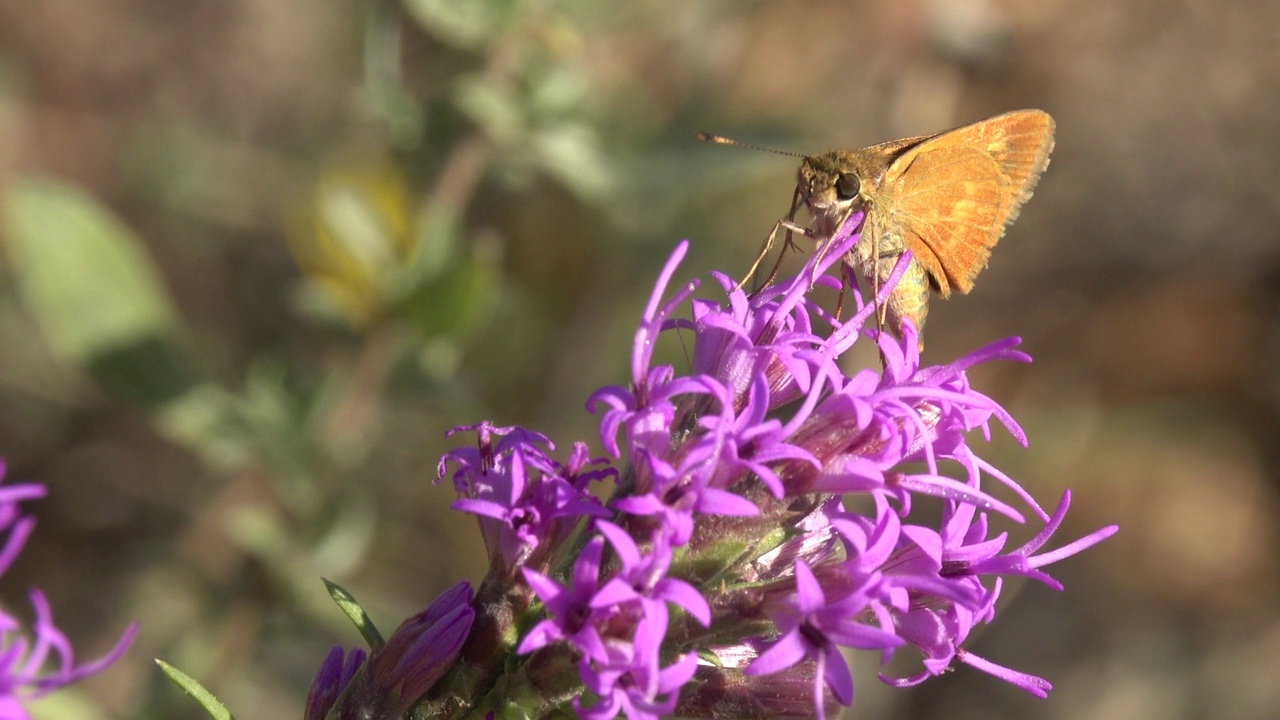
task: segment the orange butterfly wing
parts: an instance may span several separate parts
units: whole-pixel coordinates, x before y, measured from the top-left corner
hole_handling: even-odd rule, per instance
[[[992,249],[1031,194],[1053,147],[1053,119],[1041,110],[1026,110],[1009,113],[930,137],[911,148],[894,160],[887,172],[883,187],[892,188],[884,208],[902,230],[902,241],[931,276],[943,298],[954,288],[965,294],[970,291],[979,272],[985,268]]]

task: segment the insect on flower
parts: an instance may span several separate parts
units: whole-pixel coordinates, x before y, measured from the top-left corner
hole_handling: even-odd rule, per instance
[[[747,276],[753,275],[782,228],[789,246],[793,231],[816,240],[821,255],[834,234],[855,211],[865,211],[861,240],[844,258],[878,295],[900,255],[910,250],[913,262],[878,313],[878,323],[902,337],[902,322],[909,321],[918,331],[924,323],[931,291],[947,299],[953,290],[969,293],[979,272],[986,267],[992,249],[1032,193],[1053,149],[1054,120],[1041,110],[1019,110],[939,133],[900,139],[857,150],[836,150],[812,156],[773,151],[801,158],[791,209],[775,226]],[[719,136],[699,132],[699,140],[767,150]],[[802,202],[814,220],[808,229],[793,222]]]

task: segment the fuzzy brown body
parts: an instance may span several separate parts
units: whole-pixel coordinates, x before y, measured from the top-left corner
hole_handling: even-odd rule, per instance
[[[902,253],[910,249],[913,260],[882,309],[881,321],[901,338],[903,321],[909,321],[919,330],[924,324],[931,292],[947,298],[953,289],[968,294],[978,273],[986,266],[992,249],[1029,198],[1053,148],[1054,123],[1050,116],[1040,110],[1021,110],[941,133],[902,139],[854,151],[838,150],[804,158],[797,172],[797,196],[814,218],[807,234],[819,242],[819,252],[854,211],[865,210],[861,239],[845,258],[875,292],[884,285]]]

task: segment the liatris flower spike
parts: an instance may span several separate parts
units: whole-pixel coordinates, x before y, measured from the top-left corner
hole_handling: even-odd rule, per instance
[[[915,329],[906,323],[900,339],[877,331],[869,320],[910,264],[905,254],[876,298],[865,302],[853,282],[823,274],[857,241],[857,215],[797,275],[747,296],[726,274],[712,273],[724,299],[695,298],[696,281],[668,290],[688,247],[681,242],[662,270],[635,334],[629,384],[598,389],[586,404],[599,417],[601,458],[576,442],[563,462],[554,459],[555,444],[534,430],[482,422],[450,431],[474,435],[475,444],[445,453],[437,470],[459,493],[454,508],[477,517],[491,565],[475,594],[461,585],[433,603],[414,638],[373,671],[387,648],[331,654],[318,676],[306,718],[347,718],[374,709],[393,717],[438,718],[657,717],[824,717],[856,698],[846,652],[871,650],[886,662],[899,651],[919,657],[918,673],[880,679],[894,686],[911,686],[960,663],[1042,697],[1050,683],[975,655],[964,644],[974,626],[992,622],[1003,576],[1022,576],[1062,589],[1044,569],[1113,535],[1113,525],[1043,553],[1070,506],[1068,492],[1049,516],[1019,484],[981,458],[970,444],[975,430],[988,440],[994,423],[1025,445],[1023,431],[998,403],[970,386],[968,368],[993,361],[1029,362],[1015,338],[998,341],[944,365],[921,366]],[[692,366],[685,372],[653,362],[655,344],[670,330],[692,335]],[[884,367],[846,372],[838,361],[856,343],[874,343]],[[1025,523],[1028,517],[1043,528],[1024,546],[1006,551],[1007,534],[989,529],[995,521]],[[843,322],[814,301],[812,294],[840,289],[855,298],[856,312]],[[911,510],[918,501],[938,506],[941,519],[927,525]],[[589,488],[606,477],[614,483],[604,503]]]

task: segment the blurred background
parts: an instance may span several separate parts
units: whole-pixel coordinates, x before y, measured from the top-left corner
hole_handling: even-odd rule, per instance
[[[350,588],[386,632],[457,579],[480,579],[485,557],[472,523],[446,510],[453,492],[431,485],[447,428],[484,419],[539,428],[563,447],[597,435],[582,402],[597,385],[626,381],[630,337],[657,268],[681,237],[694,244],[678,278],[743,270],[792,197],[795,159],[695,143],[696,129],[801,153],[864,145],[948,128],[1021,107],[1042,107],[1058,120],[1057,148],[1046,176],[970,296],[932,304],[926,361],[943,362],[998,337],[1022,335],[1035,364],[981,368],[974,384],[1009,407],[1032,438],[1028,451],[999,436],[987,456],[1052,506],[1065,486],[1075,493],[1063,540],[1117,521],[1116,538],[1055,568],[1067,591],[1011,586],[1001,620],[973,643],[975,652],[1055,683],[1043,702],[968,668],[907,691],[880,686],[872,662],[858,666],[857,718],[1266,718],[1280,716],[1276,466],[1280,453],[1280,132],[1280,4],[1225,0],[936,0],[771,2],[430,0],[307,2],[300,0],[0,0],[0,447],[12,481],[47,483],[50,497],[31,506],[41,522],[0,594],[24,618],[27,586],[42,586],[83,659],[105,652],[128,620],[142,619],[143,633],[120,665],[37,707],[42,718],[198,718],[202,713],[157,673],[151,658],[162,657],[201,680],[242,718],[299,718],[308,683],[330,645],[360,640],[326,595],[321,575]]]

